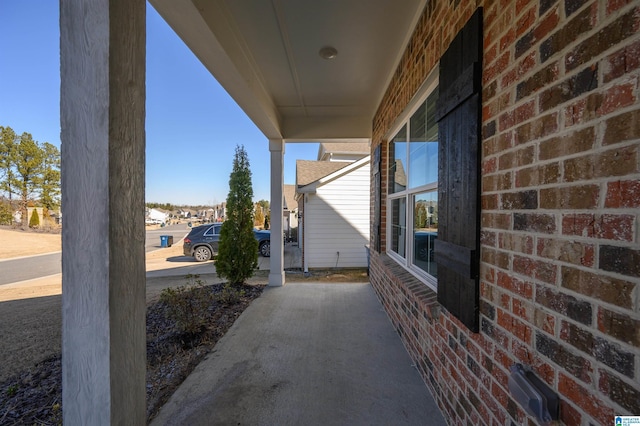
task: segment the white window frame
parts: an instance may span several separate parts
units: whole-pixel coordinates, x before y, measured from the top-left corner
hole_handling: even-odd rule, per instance
[[[437,191],[438,186],[436,182],[409,189],[408,181],[404,191],[389,194],[389,188],[387,184],[386,203],[386,215],[387,219],[386,230],[386,249],[387,255],[433,290],[437,291],[437,279],[411,262],[414,257],[414,249],[413,238],[408,237],[413,234],[415,195],[430,191]],[[389,179],[389,165],[392,160],[389,155],[389,146],[394,138],[403,127],[407,127],[407,151],[410,145],[410,119],[431,93],[438,88],[438,64],[436,64],[430,74],[425,80],[416,94],[408,105],[395,121],[389,132],[385,135],[388,164],[385,175],[388,183]],[[405,257],[399,255],[391,249],[392,240],[391,236],[392,228],[392,200],[405,198],[406,208]],[[407,152],[407,167],[409,167],[410,159]],[[410,171],[407,170],[407,181],[409,178]]]

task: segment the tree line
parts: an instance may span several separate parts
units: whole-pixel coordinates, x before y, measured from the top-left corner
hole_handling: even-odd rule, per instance
[[[11,223],[13,210],[17,207],[22,213],[22,222],[26,221],[27,206],[42,206],[47,211],[55,211],[60,205],[61,184],[60,179],[60,151],[56,146],[48,142],[40,143],[34,139],[30,133],[25,132],[19,135],[10,127],[0,126],[0,193],[2,197],[0,201],[0,222],[7,222]]]

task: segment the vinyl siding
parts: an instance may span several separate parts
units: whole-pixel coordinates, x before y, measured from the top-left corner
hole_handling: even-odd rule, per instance
[[[307,200],[305,207],[305,223],[306,227],[305,256],[308,268],[349,267],[367,267],[367,260],[365,246],[369,240],[369,200],[370,196],[369,181],[370,168],[368,163],[359,168],[319,187],[315,194],[306,194]]]

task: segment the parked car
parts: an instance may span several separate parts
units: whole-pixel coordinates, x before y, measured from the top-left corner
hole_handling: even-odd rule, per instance
[[[218,247],[221,227],[222,223],[200,225],[192,228],[190,232],[184,240],[183,245],[183,251],[184,255],[194,257],[195,261],[202,262],[212,259],[213,255],[218,253]],[[270,257],[270,231],[265,231],[254,229],[254,235],[258,243],[259,253],[265,257]]]
[[[270,230],[263,230],[253,229],[254,235],[258,242],[259,253],[264,257],[270,257]]]

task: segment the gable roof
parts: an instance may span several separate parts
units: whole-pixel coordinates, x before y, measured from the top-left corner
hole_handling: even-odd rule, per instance
[[[296,189],[295,185],[285,184],[283,189],[284,201],[284,208],[289,211],[293,211],[298,208],[298,204],[295,198],[295,189]]]
[[[296,188],[296,197],[304,193],[315,193],[317,188],[342,176],[346,175],[363,166],[370,163],[370,156],[366,156],[356,161],[350,162],[334,162],[320,161],[314,162],[303,160],[297,160],[303,163],[300,166],[307,169],[306,171],[317,171],[318,173],[316,179],[303,185],[298,184]],[[332,170],[326,166],[328,164],[332,164],[342,166]],[[324,168],[324,172],[321,176],[319,172]]]
[[[296,160],[296,185],[298,188],[312,183],[351,164],[347,162],[309,161],[311,160]]]
[[[318,160],[322,160],[325,155],[330,154],[337,154],[358,155],[365,156],[370,154],[369,143],[365,142],[353,143],[332,143],[326,142],[320,144],[318,152]]]

